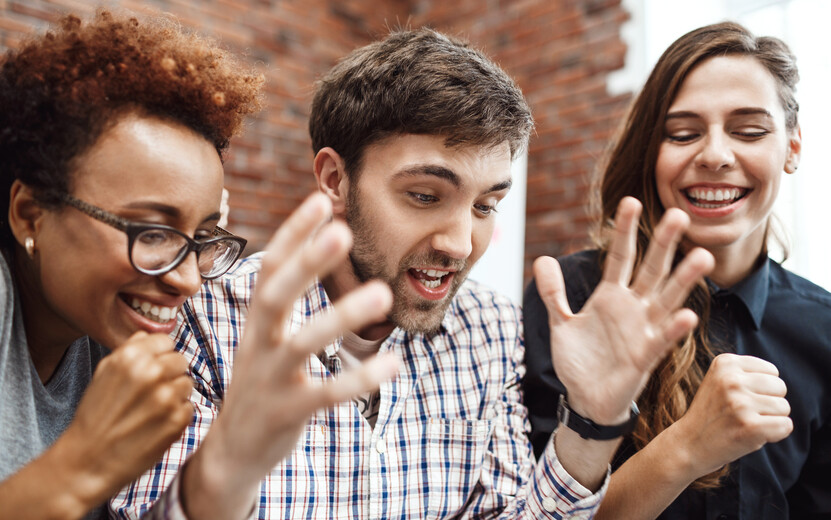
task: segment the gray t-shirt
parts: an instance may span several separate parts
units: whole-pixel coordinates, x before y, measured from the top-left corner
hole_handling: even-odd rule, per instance
[[[81,338],[72,343],[49,381],[42,383],[32,362],[26,340],[19,297],[5,255],[0,254],[0,333],[0,481],[4,480],[40,454],[60,436],[72,420],[76,409],[98,363],[110,351],[85,337]]]

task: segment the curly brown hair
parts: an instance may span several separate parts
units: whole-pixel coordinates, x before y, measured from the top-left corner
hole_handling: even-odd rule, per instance
[[[127,113],[134,112],[176,121],[192,129],[212,143],[221,157],[240,128],[244,117],[260,109],[263,78],[261,74],[243,65],[213,41],[185,31],[173,20],[161,17],[142,19],[100,10],[86,23],[74,15],[64,16],[48,33],[28,39],[19,49],[6,52],[0,67],[0,154],[3,164],[1,182],[6,195],[16,178],[33,189],[40,203],[50,208],[60,204],[59,195],[69,191],[73,160],[89,149],[105,130]],[[0,211],[0,245],[9,246],[12,240],[7,220],[9,199],[5,194]]]
[[[513,159],[526,144],[534,125],[530,110],[522,93],[513,80],[494,62],[464,41],[427,28],[414,30],[396,30],[384,39],[354,50],[328,72],[318,83],[311,110],[309,128],[314,153],[325,147],[332,147],[343,158],[347,175],[359,172],[364,148],[390,135],[403,134],[427,134],[444,136],[446,146],[480,145],[494,146],[508,141]]]

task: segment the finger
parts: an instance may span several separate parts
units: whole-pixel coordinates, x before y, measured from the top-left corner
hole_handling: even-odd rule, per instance
[[[182,401],[188,401],[194,390],[194,383],[191,377],[187,375],[180,375],[170,383],[174,389],[175,394],[181,396]]]
[[[759,415],[770,416],[775,416],[786,417],[790,415],[791,409],[789,402],[783,397],[776,397],[769,395],[758,395],[755,399],[756,410]]]
[[[325,226],[312,241],[304,244],[284,261],[282,265],[268,273],[260,272],[252,305],[251,316],[259,326],[263,325],[273,329],[279,326],[281,330],[286,317],[291,310],[294,302],[316,278],[322,278],[345,259],[351,244],[351,234],[343,222],[333,222]]]
[[[695,248],[689,253],[676,268],[669,279],[660,290],[658,296],[650,307],[650,319],[660,322],[683,304],[696,284],[713,269],[715,261],[711,253],[701,248]]]
[[[382,283],[377,281],[368,283],[344,296],[334,307],[332,312],[327,313],[317,320],[301,329],[287,344],[285,351],[286,358],[281,365],[281,370],[291,370],[303,363],[308,355],[316,353],[347,330],[357,331],[370,324],[375,323],[385,318],[392,305],[392,295],[388,287]]]
[[[669,273],[678,243],[689,224],[689,217],[682,211],[676,208],[671,208],[665,214],[657,226],[644,258],[637,272],[632,288],[635,293],[642,297],[647,295],[662,285]]]
[[[161,354],[167,352],[172,352],[174,348],[174,342],[168,335],[160,333],[150,334],[144,331],[136,331],[121,347],[117,347],[116,351],[137,349],[140,353],[155,355]]]
[[[179,353],[174,351],[163,353],[156,360],[163,369],[161,375],[162,378],[167,379],[172,379],[188,373],[188,363],[185,357]]]
[[[568,303],[565,288],[562,272],[558,262],[553,258],[544,256],[537,259],[533,265],[534,274],[538,292],[547,310],[550,324],[558,323],[572,316],[572,312]]]
[[[609,247],[603,273],[603,280],[610,282],[628,286],[630,280],[636,253],[636,244],[638,224],[641,210],[641,205],[639,201],[631,197],[624,197],[619,204],[616,212],[615,227]]]
[[[744,355],[737,355],[734,360],[743,371],[753,373],[764,374],[774,376],[778,379],[779,373],[778,368],[772,363],[766,360],[754,356]]]
[[[123,344],[102,360],[93,377],[100,378],[105,376],[104,372],[117,372],[136,381],[151,381],[162,372],[156,361],[156,357],[168,353],[175,353],[173,349],[173,341],[169,336],[162,334],[150,334],[140,331],[135,333]]]
[[[793,423],[790,417],[778,415],[772,415],[768,416],[761,416],[759,419],[759,427],[764,433],[765,441],[770,443],[774,442],[778,442],[787,437],[793,430]]]
[[[652,353],[656,360],[662,359],[671,348],[677,346],[680,341],[685,338],[695,328],[698,323],[698,316],[691,309],[680,309],[674,313],[663,323],[662,330],[662,335],[663,341],[656,342]]]
[[[365,393],[377,389],[381,383],[394,377],[398,370],[398,361],[392,354],[381,354],[370,359],[359,366],[340,375],[337,380],[315,387],[310,393],[310,402],[315,410],[330,407],[338,403],[346,401]]]
[[[776,376],[768,373],[752,372],[744,374],[744,378],[746,389],[755,394],[775,397],[784,398],[787,393],[787,386],[783,380]]]
[[[267,245],[265,250],[269,259],[268,264],[264,259],[263,270],[279,267],[289,255],[298,250],[303,243],[312,236],[315,231],[332,216],[331,200],[321,193],[317,192],[309,196],[289,217],[279,228]]]

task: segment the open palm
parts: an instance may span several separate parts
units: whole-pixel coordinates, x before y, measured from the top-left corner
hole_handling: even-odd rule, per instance
[[[637,200],[627,197],[621,201],[616,214],[615,227],[601,281],[580,313],[573,315],[567,302],[562,274],[556,260],[546,257],[538,259],[534,266],[538,289],[548,311],[553,365],[566,388],[570,407],[600,424],[617,424],[628,416],[629,403],[637,398],[655,365],[697,324],[697,317],[690,309],[679,309],[695,284],[712,269],[714,261],[711,254],[702,249],[693,249],[673,272],[671,267],[676,248],[690,221],[681,210],[668,210],[659,224],[638,272],[632,275],[636,252],[636,235],[641,206]]]

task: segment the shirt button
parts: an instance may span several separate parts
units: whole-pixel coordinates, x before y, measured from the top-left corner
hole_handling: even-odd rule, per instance
[[[381,454],[385,453],[386,449],[386,447],[385,440],[382,438],[377,441],[376,446],[376,451]]]
[[[557,501],[550,497],[545,497],[542,501],[542,506],[547,512],[554,513],[557,508]]]

